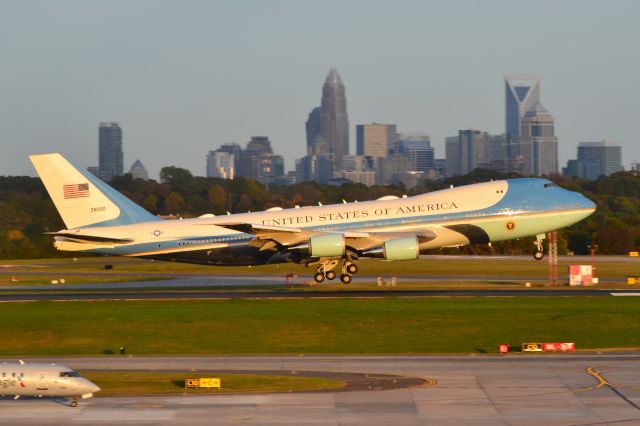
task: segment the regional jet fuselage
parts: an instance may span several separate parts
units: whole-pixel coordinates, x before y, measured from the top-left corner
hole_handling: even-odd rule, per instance
[[[56,248],[63,250],[217,265],[257,265],[289,261],[317,265],[315,280],[334,279],[336,275],[334,268],[342,262],[341,280],[347,284],[358,269],[355,261],[361,257],[374,257],[390,260],[416,259],[421,251],[441,247],[452,247],[536,236],[535,257],[542,258],[542,243],[545,233],[571,225],[590,215],[595,209],[595,204],[579,193],[568,191],[545,179],[536,178],[503,180],[462,186],[409,197],[386,197],[371,201],[285,209],[273,208],[266,211],[218,216],[208,215],[199,218],[179,220],[163,220],[151,214],[85,170],[73,166],[59,154],[43,154],[30,157],[68,228],[54,233]]]
[[[0,363],[0,396],[14,396],[15,400],[21,396],[44,397],[67,397],[72,399],[71,405],[75,407],[79,398],[91,398],[94,392],[98,392],[100,388],[73,370],[60,365],[48,364],[25,363],[21,361],[17,363]]]

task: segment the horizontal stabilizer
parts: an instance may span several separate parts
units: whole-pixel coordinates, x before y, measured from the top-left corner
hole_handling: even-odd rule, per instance
[[[57,237],[61,237],[79,242],[83,242],[97,244],[103,243],[106,244],[125,244],[130,243],[134,241],[133,239],[125,238],[113,238],[107,237],[86,235],[64,232],[49,232],[45,234],[52,235]]]

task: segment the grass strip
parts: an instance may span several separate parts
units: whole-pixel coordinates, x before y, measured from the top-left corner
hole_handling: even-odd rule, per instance
[[[1,304],[0,355],[5,357],[114,354],[122,344],[129,354],[411,354],[438,353],[495,353],[497,344],[506,343],[516,346],[523,342],[575,342],[578,349],[617,348],[640,348],[640,337],[636,326],[640,321],[640,302],[634,298],[594,297],[538,297],[482,298],[371,299],[247,299],[192,301],[33,302]]]
[[[256,393],[330,389],[344,387],[345,381],[315,377],[230,374],[222,374],[198,372],[186,372],[182,373],[170,372],[83,372],[82,375],[93,382],[102,389],[96,396],[162,395],[180,394],[191,395],[206,395],[232,393]],[[189,378],[200,378],[203,377],[216,377],[221,379],[221,389],[206,389],[202,388],[190,389],[184,389],[184,379]]]

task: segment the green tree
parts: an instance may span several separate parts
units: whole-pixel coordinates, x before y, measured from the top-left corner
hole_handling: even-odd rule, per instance
[[[213,213],[223,213],[227,210],[228,204],[227,194],[225,190],[222,186],[218,184],[214,184],[209,190],[207,195],[207,199],[210,207]]]
[[[143,208],[144,208],[148,211],[155,214],[158,212],[158,197],[154,194],[148,194],[144,200],[143,204]]]
[[[164,205],[165,203],[164,212],[167,214],[176,214],[181,215],[185,213],[186,209],[186,205],[184,199],[180,194],[176,192],[172,192],[166,197]]]

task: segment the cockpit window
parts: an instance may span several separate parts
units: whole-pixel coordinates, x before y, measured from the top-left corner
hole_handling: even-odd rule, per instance
[[[544,188],[557,187],[558,185],[554,183],[553,183],[549,182],[551,183],[546,183],[544,184]]]
[[[62,371],[64,372],[60,372],[60,377],[80,377],[79,373],[78,373],[74,371]]]

